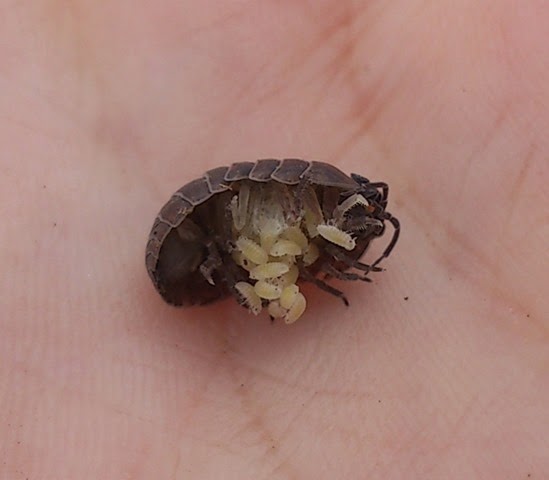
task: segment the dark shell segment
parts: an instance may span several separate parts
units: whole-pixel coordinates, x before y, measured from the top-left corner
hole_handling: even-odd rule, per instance
[[[272,175],[281,163],[281,161],[276,159],[263,159],[257,161],[249,174],[249,179],[253,181],[264,182],[270,181]]]
[[[149,238],[149,245],[153,240],[161,244],[173,227],[160,218],[160,214],[156,219],[151,230]]]
[[[151,230],[146,248],[146,266],[150,276],[156,284],[156,280],[154,274],[155,269],[158,261],[160,250],[164,241],[168,234],[172,231],[173,227],[161,219],[159,214],[155,221]],[[173,196],[172,199],[169,203],[173,200]]]
[[[209,189],[208,182],[204,177],[197,179],[190,182],[178,190],[174,195],[175,196],[180,197],[190,203],[194,206],[198,205],[209,199],[214,193]]]
[[[213,194],[222,192],[230,188],[228,184],[225,179],[225,176],[228,170],[228,167],[217,167],[206,172],[204,177],[208,183],[208,188]]]
[[[147,270],[151,279],[154,281],[156,286],[157,282],[154,276],[154,272],[158,261],[158,247],[156,247],[156,255],[152,250],[154,247],[149,246],[150,242],[148,242],[146,251],[147,253],[145,262]]]
[[[271,178],[276,181],[284,184],[295,185],[299,183],[303,174],[310,165],[310,162],[298,159],[284,159],[280,164],[276,170],[272,173]]]
[[[356,190],[359,186],[353,179],[334,166],[323,162],[310,162],[299,159],[262,159],[255,162],[242,162],[234,163],[229,167],[221,167],[208,171],[205,176],[212,188],[201,192],[202,197],[200,201],[191,202],[196,205],[208,199],[211,195],[225,190],[232,182],[246,180],[261,182],[276,181],[280,183],[291,185],[297,185],[302,178],[306,178],[309,183],[324,186],[340,188],[344,190]],[[201,182],[196,180],[179,190],[184,198],[187,198],[188,187],[195,191],[195,182]],[[221,178],[222,172],[225,172],[222,179]],[[195,199],[200,195],[196,194]]]
[[[225,181],[230,182],[248,179],[250,173],[255,164],[254,162],[237,162],[239,163],[234,163],[230,166],[225,174]]]
[[[182,221],[193,209],[193,207],[191,203],[178,195],[174,195],[164,206],[158,215],[158,219],[173,228],[177,227]]]
[[[335,187],[347,190],[356,190],[360,187],[355,181],[336,167],[327,163],[312,161],[309,169],[304,172],[303,176],[307,177],[310,183],[330,187]]]

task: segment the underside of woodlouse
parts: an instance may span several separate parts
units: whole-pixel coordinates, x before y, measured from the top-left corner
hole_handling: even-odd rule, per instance
[[[147,246],[146,261],[149,275],[164,300],[173,305],[207,304],[231,294],[254,315],[266,309],[272,318],[283,318],[286,323],[294,323],[306,309],[306,300],[299,288],[300,281],[310,282],[348,303],[343,293],[326,283],[329,278],[369,281],[368,273],[382,270],[378,266],[381,260],[389,255],[397,241],[400,229],[398,220],[387,212],[388,188],[385,183],[374,183],[354,173],[349,177],[332,165],[294,159],[244,162],[214,169],[180,189],[162,209],[153,226]],[[394,233],[383,254],[369,265],[359,260],[372,240],[383,235],[386,220],[394,226]]]

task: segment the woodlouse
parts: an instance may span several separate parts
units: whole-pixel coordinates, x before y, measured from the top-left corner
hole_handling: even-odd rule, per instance
[[[303,312],[307,303],[296,284],[302,281],[311,282],[348,303],[343,293],[326,282],[331,276],[339,279],[369,281],[368,273],[382,270],[377,265],[390,254],[398,240],[400,228],[399,221],[386,210],[389,190],[385,182],[372,182],[357,174],[347,175],[333,165],[321,162],[296,159],[263,159],[256,162],[241,162],[213,169],[179,189],[162,208],[152,227],[146,249],[146,267],[156,289],[167,303],[178,306],[208,303],[232,295],[252,312],[258,314],[265,306],[272,318],[279,317],[292,324]],[[379,258],[369,265],[359,261],[372,240],[384,234],[386,220],[394,227],[392,238]]]

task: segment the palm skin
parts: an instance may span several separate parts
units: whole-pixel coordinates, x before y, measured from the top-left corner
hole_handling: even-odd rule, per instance
[[[0,366],[0,478],[223,478],[308,479],[543,478],[549,474],[549,385],[548,246],[549,17],[542,2],[500,2],[486,6],[440,2],[210,2],[87,2],[4,5],[0,31],[2,95],[0,99],[2,246]],[[174,309],[164,304],[146,276],[143,253],[148,231],[159,208],[178,187],[214,166],[262,157],[289,157],[330,161],[345,170],[390,183],[389,210],[402,221],[402,238],[373,284],[344,284],[350,307],[313,288],[306,289],[310,305],[304,317],[291,327],[250,316],[230,300],[204,308]]]

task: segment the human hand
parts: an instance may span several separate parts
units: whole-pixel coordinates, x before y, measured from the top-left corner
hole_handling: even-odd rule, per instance
[[[549,473],[547,426],[549,419],[547,266],[549,85],[547,13],[541,3],[525,2],[517,12],[513,2],[468,6],[445,3],[380,2],[167,2],[43,3],[4,5],[1,34],[2,246],[0,365],[1,392],[0,478],[135,478],[288,478],[309,479],[542,478]],[[144,267],[144,245],[156,212],[174,190],[213,167],[263,157],[316,159],[391,185],[389,208],[402,222],[402,238],[373,284],[345,284],[350,307],[314,288],[306,288],[310,305],[305,315],[292,327],[251,316],[231,300],[201,308],[175,309],[164,304],[151,285]]]

